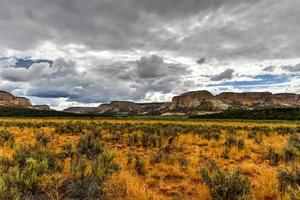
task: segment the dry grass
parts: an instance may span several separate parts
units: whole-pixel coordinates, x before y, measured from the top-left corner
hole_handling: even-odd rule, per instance
[[[269,136],[263,136],[263,141],[260,145],[252,139],[248,137],[248,132],[243,130],[238,132],[237,137],[243,139],[245,144],[243,149],[238,149],[235,145],[231,148],[228,154],[229,159],[224,159],[222,155],[225,149],[225,133],[222,133],[220,140],[208,140],[194,133],[179,134],[175,143],[177,150],[171,153],[160,162],[155,164],[151,163],[152,156],[159,152],[159,148],[148,148],[132,146],[128,146],[125,141],[129,138],[124,136],[125,140],[118,142],[107,141],[105,145],[115,152],[118,162],[121,166],[121,172],[109,178],[105,185],[105,198],[111,200],[148,200],[171,199],[211,199],[208,189],[202,182],[199,172],[199,167],[203,165],[208,159],[213,159],[225,170],[239,168],[244,175],[250,178],[253,192],[255,199],[280,199],[281,197],[278,191],[277,169],[286,165],[282,162],[279,166],[271,166],[264,158],[267,151],[267,147],[270,146],[280,153],[287,142],[288,135],[281,135],[271,132]],[[133,126],[138,123],[150,124],[163,123],[194,125],[205,125],[210,126],[215,125],[248,127],[261,126],[275,127],[280,126],[294,127],[299,125],[293,122],[285,122],[285,124],[277,122],[272,123],[268,122],[208,121],[190,121],[136,120],[126,120],[96,119],[95,122],[122,123],[129,123]],[[77,144],[80,136],[78,135],[57,134],[52,127],[44,127],[43,132],[51,137],[51,142],[47,145],[49,149],[56,153],[60,152],[64,144],[68,143]],[[6,129],[13,133],[16,142],[15,146],[19,146],[22,144],[35,144],[35,132],[33,128],[20,128],[11,126]],[[138,176],[133,165],[127,165],[127,159],[128,152],[139,155],[141,159],[145,164],[148,171],[147,175],[143,176]],[[65,123],[69,119],[17,119],[21,122],[32,122],[36,123],[49,122],[58,122]],[[5,145],[0,148],[0,155],[5,155],[11,157],[13,150]],[[178,158],[186,160],[186,166],[182,166]],[[70,167],[66,164],[64,168],[67,176]],[[109,132],[103,132],[104,137],[110,136]],[[1,119],[0,121],[14,121],[11,119]],[[90,120],[80,120],[85,123]],[[1,130],[6,127],[0,127]]]
[[[123,170],[120,174],[114,175],[106,182],[105,187],[105,198],[108,200],[160,200],[164,198],[160,196],[154,192],[150,190],[146,184],[133,174],[131,174]]]

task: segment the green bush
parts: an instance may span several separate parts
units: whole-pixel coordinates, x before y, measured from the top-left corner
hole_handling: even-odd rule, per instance
[[[269,160],[272,165],[278,165],[281,159],[281,158],[280,154],[275,151],[272,147],[268,147],[268,152],[266,156],[266,159]]]
[[[0,172],[1,174],[6,173],[7,173],[12,166],[14,166],[14,164],[13,160],[11,160],[7,157],[6,156],[2,156],[1,158],[0,156]]]
[[[47,199],[46,193],[41,190],[40,186],[43,176],[47,173],[48,167],[48,163],[46,159],[41,161],[40,162],[32,158],[28,158],[25,163],[23,169],[18,166],[10,168],[8,172],[1,174],[0,179],[1,186],[0,199]]]
[[[0,145],[8,144],[9,146],[13,147],[13,146],[15,142],[15,140],[13,134],[6,130],[2,130],[1,132],[0,130]]]
[[[300,157],[300,138],[298,134],[294,134],[289,137],[289,138],[287,146],[284,147],[284,152],[285,160],[288,161],[293,161]]]
[[[201,175],[204,182],[207,186],[213,199],[216,200],[229,200],[248,199],[252,199],[252,197],[249,180],[241,175],[240,171],[235,171],[231,173],[227,173],[223,171],[218,167],[214,161],[209,161],[207,165],[201,169]]]
[[[300,198],[300,186],[294,187],[289,186],[288,188],[287,186],[286,192],[288,199],[293,200],[299,200]]]
[[[136,153],[134,167],[135,169],[138,174],[138,175],[145,176],[148,172],[144,162],[141,158],[140,160],[140,158]]]
[[[103,185],[105,180],[112,174],[119,171],[119,165],[115,162],[113,154],[108,151],[104,150],[96,159],[92,160],[81,158],[72,158],[71,167],[72,175],[63,182],[60,188],[60,192],[64,195],[64,199],[102,199],[103,191]]]
[[[79,142],[77,146],[77,150],[80,155],[85,155],[90,159],[92,159],[96,157],[103,151],[104,147],[104,146],[103,142],[98,139],[93,133],[88,133],[88,134],[81,136]]]
[[[229,159],[230,149],[229,147],[225,147],[225,148],[222,153],[221,156],[221,157],[225,159]]]
[[[51,141],[51,137],[47,135],[46,136],[42,130],[38,130],[36,133],[36,141],[45,146]]]
[[[281,191],[283,192],[289,187],[295,188],[300,186],[300,168],[294,166],[293,168],[284,170],[280,170],[278,173],[279,186],[280,190]]]
[[[237,140],[233,135],[229,135],[226,139],[224,145],[225,143],[226,147],[230,148],[235,145],[237,144]]]
[[[60,153],[60,157],[65,158],[67,157],[70,158],[76,154],[76,153],[73,149],[73,147],[71,143],[66,143],[63,147],[62,151]]]
[[[59,170],[58,160],[57,156],[49,151],[44,147],[39,145],[36,145],[32,147],[30,146],[22,146],[17,149],[13,155],[13,159],[16,164],[21,168],[24,168],[26,164],[27,159],[31,158],[40,162],[44,160],[47,160],[48,166],[51,170],[55,170],[55,171]]]

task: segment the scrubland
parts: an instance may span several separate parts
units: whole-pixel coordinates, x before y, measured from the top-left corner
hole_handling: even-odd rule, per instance
[[[0,199],[109,199],[119,200],[200,199],[232,200],[239,199],[300,199],[300,124],[292,121],[277,121],[273,122],[263,121],[180,120],[120,119],[37,119],[5,118],[0,120]]]

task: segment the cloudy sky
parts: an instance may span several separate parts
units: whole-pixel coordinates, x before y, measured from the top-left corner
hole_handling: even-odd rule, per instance
[[[188,91],[206,89],[215,94],[225,91],[243,91],[300,92],[300,0],[125,0],[0,0],[0,90],[9,91],[16,95],[29,97],[34,104],[48,104],[55,109],[62,109],[71,106],[93,106],[114,100],[132,100],[140,102],[159,101],[169,101],[172,96]]]

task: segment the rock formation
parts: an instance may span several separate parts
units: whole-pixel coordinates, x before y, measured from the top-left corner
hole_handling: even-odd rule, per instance
[[[219,94],[215,96],[207,91],[197,91],[195,92],[189,92],[173,98],[172,101],[171,109],[181,108],[183,107],[195,110],[201,110],[205,111],[214,110],[225,110],[229,108],[251,109],[262,108],[288,107],[300,107],[300,95],[288,93],[274,94],[267,92],[247,92],[243,93],[225,92]]]
[[[32,106],[30,100],[24,97],[16,97],[10,93],[9,92],[1,91],[0,92],[0,106],[14,106],[27,107]]]
[[[300,94],[285,93],[273,94],[269,92],[247,92],[243,93],[225,92],[215,95],[214,95],[207,91],[204,90],[189,92],[173,97],[172,102],[162,103],[137,103],[129,101],[114,101],[110,103],[102,104],[98,107],[93,108],[93,107],[86,108],[82,107],[76,107],[63,110],[66,112],[96,114],[103,114],[107,113],[112,114],[142,114],[165,115],[170,115],[177,114],[175,115],[192,114],[205,114],[215,112],[221,112],[228,109],[250,109],[267,108],[290,107],[300,107]]]
[[[197,91],[189,92],[182,94],[183,95],[173,97],[170,108],[172,110],[176,110],[181,109],[179,110],[190,109],[202,111],[224,110],[228,108],[228,105],[223,102],[209,92],[204,90],[202,91]]]
[[[47,105],[32,105],[34,106],[30,106],[29,108],[39,110],[51,110],[51,108]]]
[[[129,101],[113,101],[113,102],[106,104],[102,104],[97,108],[99,108],[98,112],[99,114],[108,113],[127,114],[152,114],[156,113],[160,111],[160,107],[165,103],[136,103]]]
[[[96,107],[69,107],[71,108],[64,109],[63,112],[66,112],[80,114],[97,114],[98,112],[98,108]]]

